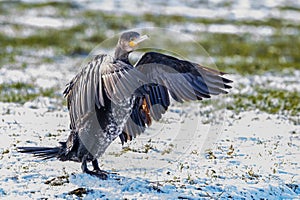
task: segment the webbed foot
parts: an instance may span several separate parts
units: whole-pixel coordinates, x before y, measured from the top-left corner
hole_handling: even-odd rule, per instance
[[[102,170],[94,170],[92,171],[88,170],[84,172],[90,175],[95,176],[103,180],[107,180],[108,178],[108,173]]]
[[[86,173],[90,175],[95,176],[103,180],[106,180],[108,177],[108,172],[104,171],[100,169],[98,163],[96,159],[92,161],[93,169],[94,167],[93,171],[89,170],[87,166],[87,163],[85,157],[84,158],[82,162],[82,166],[81,166],[83,173]]]

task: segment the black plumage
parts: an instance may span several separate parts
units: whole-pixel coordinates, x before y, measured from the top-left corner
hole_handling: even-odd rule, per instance
[[[82,168],[83,172],[105,178],[107,177],[104,171],[100,170],[98,166],[97,158],[102,155],[110,144],[118,137],[120,138],[122,143],[126,142],[144,132],[147,127],[151,125],[152,120],[159,121],[170,105],[170,97],[179,102],[200,100],[204,98],[210,98],[211,95],[226,94],[232,81],[224,77],[224,73],[185,60],[181,60],[171,56],[154,52],[145,53],[134,66],[130,64],[128,56],[136,47],[141,42],[147,38],[135,32],[126,32],[121,35],[116,48],[114,57],[104,54],[97,56],[90,62],[70,81],[65,90],[64,94],[67,99],[67,103],[70,116],[70,124],[71,132],[66,142],[61,142],[59,147],[20,147],[18,151],[26,153],[31,153],[38,157],[41,157],[46,159],[55,157],[62,161],[70,160],[82,163]],[[94,168],[91,172],[87,167],[87,162],[92,162]]]

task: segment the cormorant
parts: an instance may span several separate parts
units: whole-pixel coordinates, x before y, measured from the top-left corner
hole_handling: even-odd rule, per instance
[[[101,156],[112,142],[118,137],[121,139],[122,144],[142,133],[146,127],[150,126],[152,120],[159,120],[168,108],[170,104],[170,97],[179,102],[199,100],[223,93],[227,93],[226,89],[232,88],[228,84],[233,81],[223,77],[225,73],[196,64],[185,60],[181,60],[171,56],[154,52],[147,52],[138,60],[134,66],[130,63],[128,57],[131,52],[135,50],[138,44],[148,38],[146,35],[142,36],[136,32],[125,32],[120,37],[117,44],[114,57],[104,54],[98,55],[83,68],[67,85],[64,94],[67,99],[67,104],[71,121],[70,126],[71,132],[66,142],[60,142],[60,146],[56,147],[18,147],[19,151],[25,153],[30,153],[42,158],[47,159],[55,157],[62,161],[74,161],[82,163],[81,167],[83,172],[88,174],[95,175],[103,179],[107,179],[107,174],[99,168],[97,158]],[[89,170],[87,166],[87,162],[92,162],[93,167],[93,171]]]

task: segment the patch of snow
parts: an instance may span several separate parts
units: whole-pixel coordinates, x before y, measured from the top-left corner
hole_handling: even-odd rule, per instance
[[[32,16],[26,16],[24,20],[24,17],[18,17],[14,18],[14,23],[21,24],[29,26],[37,27],[54,28],[67,28],[76,25],[76,22],[72,20],[57,18],[50,17]]]
[[[28,155],[24,155],[16,152],[16,146],[56,146],[58,141],[64,141],[69,133],[68,128],[68,112],[64,110],[49,111],[47,107],[33,108],[5,103],[1,103],[0,132],[1,141],[0,154],[1,163],[0,178],[1,183],[0,194],[6,198],[47,198],[70,199],[77,198],[76,194],[70,196],[69,192],[78,188],[85,188],[87,194],[83,195],[85,199],[105,198],[114,199],[126,198],[131,199],[139,199],[156,198],[160,199],[189,198],[232,198],[236,199],[245,198],[297,198],[299,194],[300,178],[299,172],[300,166],[299,160],[300,144],[300,127],[292,124],[288,120],[277,115],[271,115],[257,111],[243,112],[236,116],[232,111],[228,111],[221,127],[209,146],[209,153],[202,154],[203,143],[209,141],[206,135],[211,126],[200,122],[201,115],[187,114],[194,109],[193,105],[174,106],[164,118],[159,126],[159,135],[155,127],[128,145],[129,148],[142,151],[123,151],[119,141],[115,141],[100,160],[101,168],[110,172],[109,180],[103,180],[81,173],[80,164],[71,162],[61,162],[54,160],[43,161]],[[198,124],[192,135],[182,127],[183,119],[189,118]],[[59,185],[44,184],[49,180],[54,179],[60,176],[67,176],[66,181]],[[147,153],[143,152],[146,143],[152,146]],[[186,149],[179,148],[180,143],[187,147]],[[189,140],[185,144],[184,136]],[[178,144],[174,137],[180,139]],[[181,127],[180,135],[176,134]],[[170,157],[171,153],[176,156]],[[171,148],[165,152],[167,147]],[[177,144],[173,146],[168,144]]]

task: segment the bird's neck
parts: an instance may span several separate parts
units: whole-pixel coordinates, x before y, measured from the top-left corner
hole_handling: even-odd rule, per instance
[[[115,59],[120,60],[126,63],[130,64],[129,59],[128,57],[130,52],[128,52],[122,49],[121,47],[117,46],[116,50],[115,51]]]

